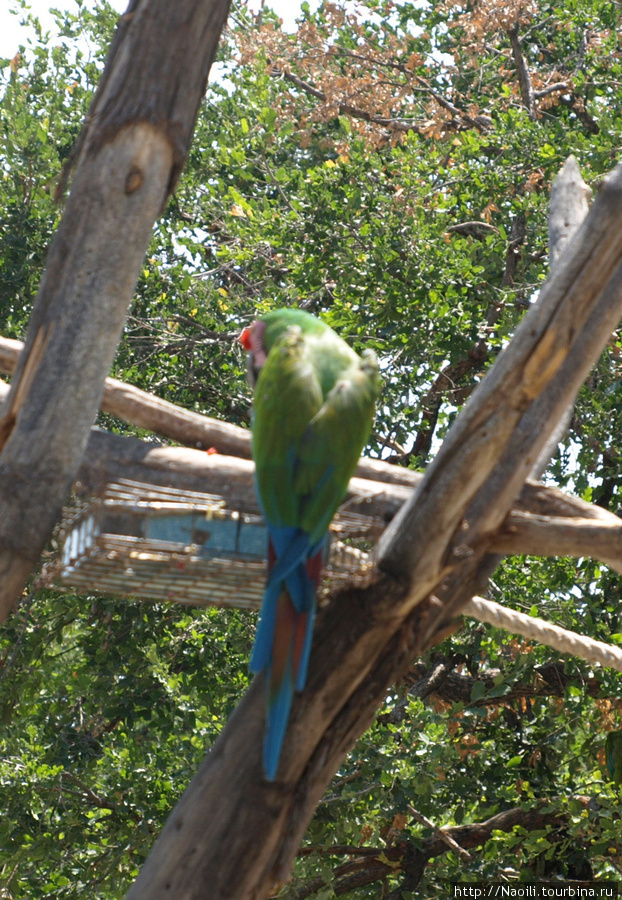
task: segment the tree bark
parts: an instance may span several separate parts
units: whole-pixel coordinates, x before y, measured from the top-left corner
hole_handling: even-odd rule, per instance
[[[571,155],[567,160],[553,182],[551,189],[548,220],[549,226],[549,265],[552,270],[561,257],[566,247],[587,216],[592,191],[582,178],[576,158]]]
[[[100,404],[105,378],[111,365],[154,222],[181,170],[192,136],[196,115],[229,8],[229,0],[133,0],[114,37],[104,74],[83,133],[75,176],[63,219],[52,243],[20,361],[11,389],[7,411],[0,425],[0,608],[0,621],[9,613],[49,537],[79,467],[92,424]]]

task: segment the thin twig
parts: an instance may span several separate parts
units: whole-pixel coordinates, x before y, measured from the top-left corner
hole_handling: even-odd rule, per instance
[[[415,820],[429,828],[452,850],[458,854],[462,859],[468,862],[472,861],[473,857],[442,829],[437,826],[425,816],[416,810],[410,803],[407,808],[409,812]]]

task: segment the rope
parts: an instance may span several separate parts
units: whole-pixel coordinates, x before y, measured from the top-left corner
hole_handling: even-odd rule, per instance
[[[597,663],[622,672],[622,650],[607,644],[580,635],[550,623],[540,618],[529,616],[480,597],[473,597],[461,610],[462,614],[521,635],[552,647],[562,652],[583,658],[591,663]]]

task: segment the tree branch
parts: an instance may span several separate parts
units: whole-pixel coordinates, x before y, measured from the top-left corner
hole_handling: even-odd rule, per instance
[[[254,681],[175,810],[127,899],[163,900],[173,895],[200,896],[192,890],[209,871],[212,896],[261,897],[287,873],[302,835],[328,781],[352,743],[368,725],[387,689],[439,635],[466,601],[483,588],[498,559],[491,553],[494,538],[543,446],[622,313],[622,170],[620,166],[606,181],[587,218],[506,349],[462,411],[414,495],[390,525],[379,547],[381,564],[388,574],[379,574],[367,584],[340,590],[319,614],[305,693],[294,700],[277,781],[269,784],[261,778],[260,752],[264,710],[262,677]],[[262,835],[262,841],[248,842],[246,834]]]
[[[118,807],[106,798],[97,794],[80,779],[72,773],[64,770],[61,774],[62,781],[74,784],[80,790],[75,792],[65,789],[67,793],[73,793],[78,796],[85,798],[90,804],[99,808],[117,812]],[[58,790],[63,791],[62,786]]]
[[[402,896],[402,890],[416,890],[429,861],[452,850],[470,858],[469,850],[484,845],[496,831],[509,832],[518,827],[526,832],[562,827],[568,823],[568,813],[549,811],[555,802],[548,801],[536,809],[526,810],[519,807],[506,810],[483,821],[466,825],[438,828],[428,820],[423,823],[434,832],[433,836],[415,844],[408,840],[399,840],[390,846],[373,848],[362,846],[357,857],[334,867],[332,888],[336,896],[341,896],[361,887],[402,874],[408,881],[408,885],[402,884],[395,893],[387,896],[397,898]],[[326,886],[324,879],[315,879],[296,892],[296,900],[305,900]],[[588,805],[589,798],[581,796],[576,798],[584,807]],[[334,847],[334,855],[343,854],[343,848]],[[410,813],[419,820],[420,815],[410,806]],[[325,848],[324,853],[330,853],[331,848]]]
[[[422,77],[416,76],[417,81],[433,98],[442,108],[450,112],[455,117],[456,123],[463,123],[481,132],[489,131],[493,123],[489,116],[481,115],[473,117],[459,108],[446,99],[437,91]]]
[[[533,92],[533,96],[534,100],[540,99],[553,93],[558,92],[570,92],[572,87],[569,83],[563,82],[558,82],[547,86],[547,87]]]
[[[340,115],[347,115],[370,123],[379,125],[390,130],[405,133],[414,131],[420,134],[425,134],[426,130],[422,125],[397,118],[381,116],[347,103],[338,103],[337,108]],[[433,88],[421,76],[416,76],[416,80],[431,97],[444,109],[452,113],[455,119],[454,124],[457,128],[471,127],[483,132],[489,131],[493,121],[486,116],[479,116],[473,117],[458,108],[447,100]],[[273,65],[271,69],[272,76],[276,78],[283,78],[309,95],[325,103],[331,103],[329,95],[293,73]],[[403,70],[403,66],[395,66]]]
[[[143,390],[107,376],[104,386],[101,410],[139,428],[145,429],[190,447],[205,450],[213,446],[223,453],[250,459],[250,432],[246,429],[204,416],[171,403]],[[9,373],[14,371],[24,346],[22,342],[0,336],[0,372]]]
[[[440,840],[447,845],[447,849],[458,854],[463,860],[468,862],[472,861],[472,856],[464,849],[452,838],[447,829],[440,828],[409,804],[407,809],[416,821],[431,829]]]
[[[405,718],[409,697],[424,698],[433,694],[445,702],[470,704],[474,685],[482,683],[486,692],[478,699],[477,704],[486,706],[505,705],[525,698],[546,697],[564,697],[569,686],[575,686],[593,697],[602,696],[602,681],[594,676],[586,680],[581,674],[574,677],[566,673],[564,663],[552,662],[533,668],[526,682],[513,683],[503,695],[489,696],[489,692],[498,686],[498,680],[492,672],[479,673],[475,676],[455,672],[455,666],[462,660],[440,658],[433,661],[428,668],[424,662],[415,662],[403,679],[403,684],[408,686],[407,693],[390,711],[379,716],[377,721],[398,724]],[[434,678],[440,670],[443,674],[441,678]],[[430,683],[434,688],[429,691]]]
[[[337,108],[340,115],[348,115],[361,120],[384,127],[390,130],[405,133],[412,131],[422,133],[420,126],[403,120],[374,114],[346,103],[338,103]],[[272,66],[271,73],[275,78],[283,78],[309,95],[326,103],[330,102],[328,95],[291,72]]]
[[[519,35],[519,24],[517,21],[512,27],[507,30],[517,71],[522,101],[530,119],[535,119],[534,98],[533,89],[529,72],[522,50],[521,41]]]

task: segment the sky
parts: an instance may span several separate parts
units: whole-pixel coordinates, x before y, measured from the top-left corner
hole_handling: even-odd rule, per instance
[[[0,0],[0,58],[12,58],[15,54],[20,43],[25,44],[29,33],[27,29],[19,25],[21,15],[12,15],[10,9],[15,5],[9,0]],[[45,29],[53,27],[53,19],[48,12],[49,8],[65,9],[74,7],[74,0],[29,0],[30,11],[40,19]],[[283,20],[285,30],[293,30],[295,19],[300,10],[300,0],[271,0],[268,4]],[[128,5],[126,0],[110,0],[111,4],[120,12],[124,11]],[[256,10],[261,6],[260,0],[250,0],[249,7]]]

